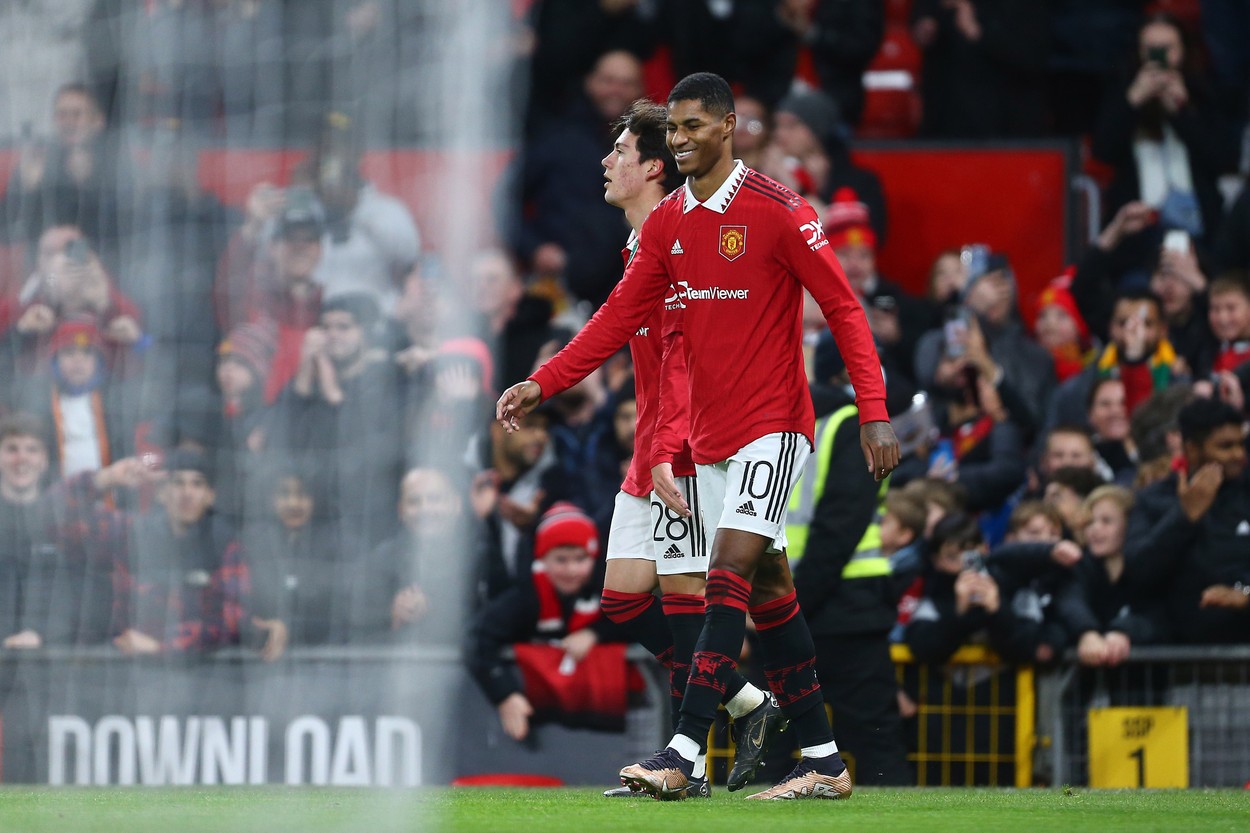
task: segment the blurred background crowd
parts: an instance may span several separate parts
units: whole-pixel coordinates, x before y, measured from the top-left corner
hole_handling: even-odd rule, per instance
[[[434,95],[423,62],[433,49],[427,4],[390,0],[69,0],[1,9],[6,184],[0,204],[0,636],[6,649],[112,644],[129,654],[247,646],[274,660],[289,646],[381,642],[462,645],[492,702],[517,689],[498,659],[501,646],[554,636],[575,653],[614,635],[597,613],[600,545],[634,441],[633,372],[626,352],[507,434],[492,422],[494,397],[569,340],[619,280],[627,225],[603,200],[601,160],[611,145],[610,123],[643,94],[662,102],[672,81],[695,69],[722,73],[738,91],[735,154],[815,204],[877,340],[905,461],[879,492],[836,428],[817,447],[814,535],[794,567],[802,605],[820,642],[864,627],[889,631],[922,659],[940,661],[966,641],[985,640],[1010,661],[1049,662],[1073,647],[1086,665],[1116,665],[1141,643],[1250,641],[1250,498],[1244,428],[1250,384],[1250,132],[1250,4],[1233,0],[693,0],[514,0],[500,37],[474,59],[494,69],[492,115],[468,150],[504,156],[469,258],[449,258],[414,217],[436,217],[455,193],[411,193],[401,171],[363,164],[370,154],[438,145],[436,126],[456,119],[454,84]],[[930,253],[927,274],[882,275],[877,255],[886,242],[910,238],[876,172],[851,157],[865,140],[1012,148],[1025,141],[1067,142],[1102,194],[1096,234],[1069,248],[1070,267],[1026,300],[1008,252],[974,239],[952,239]],[[871,532],[895,569],[862,618],[835,615],[844,587],[819,561],[846,562]],[[816,310],[806,348],[819,416],[850,402],[843,365]],[[257,151],[291,153],[286,167],[251,166]],[[554,505],[558,523],[534,533]]]

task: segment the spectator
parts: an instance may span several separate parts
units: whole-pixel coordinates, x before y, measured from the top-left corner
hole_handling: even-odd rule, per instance
[[[1214,258],[1221,269],[1237,269],[1250,270],[1250,184],[1244,184],[1229,209],[1227,217],[1220,227],[1215,243]]]
[[[48,621],[48,610],[56,568],[55,556],[54,521],[50,508],[43,500],[43,478],[50,467],[41,424],[27,415],[14,415],[0,421],[0,636],[4,648],[37,648],[42,645]]]
[[[1126,406],[1123,381],[1112,377],[1096,380],[1090,392],[1087,421],[1092,428],[1094,447],[1097,456],[1110,470],[1112,480],[1123,485],[1131,483],[1136,473],[1137,454],[1130,435],[1130,422]]]
[[[1084,501],[1093,490],[1105,484],[1105,480],[1091,468],[1082,466],[1063,466],[1054,470],[1045,486],[1043,497],[1044,504],[1059,514],[1064,528],[1064,536],[1081,540],[1087,519],[1084,512]]]
[[[769,144],[771,136],[770,127],[772,117],[767,107],[759,100],[750,96],[735,96],[735,111],[738,117],[735,127],[733,143],[735,157],[741,159],[748,167],[758,170],[764,162],[764,154]]]
[[[544,514],[534,533],[535,562],[530,578],[488,603],[473,620],[466,650],[470,673],[498,712],[503,731],[515,741],[523,740],[530,734],[531,720],[550,716],[565,722],[612,719],[618,724],[623,719],[627,690],[623,644],[612,650],[601,644],[614,638],[615,626],[601,614],[598,602],[602,581],[595,578],[600,534],[591,520],[570,504],[558,503]],[[505,660],[503,650],[512,645],[516,662]]]
[[[355,293],[325,302],[318,325],[306,331],[297,372],[275,406],[272,430],[266,440],[266,450],[293,454],[316,472],[316,483],[326,491],[328,501],[339,510],[343,534],[370,547],[390,534],[402,458],[398,378],[395,366],[370,347],[368,336],[378,319],[378,307],[369,294]]]
[[[1127,569],[1124,552],[1127,518],[1133,503],[1133,492],[1121,486],[1107,485],[1095,489],[1085,501],[1084,510],[1088,518],[1084,533],[1085,556],[1073,564],[1074,585],[1057,600],[1059,617],[1077,640],[1078,661],[1087,666],[1117,666],[1127,658],[1132,647],[1166,641],[1167,625],[1158,588],[1140,585],[1133,569]]]
[[[825,233],[840,263],[853,290],[860,296],[889,381],[892,373],[898,373],[914,383],[913,357],[919,336],[929,326],[930,314],[926,306],[915,300],[896,283],[880,275],[877,269],[877,237],[869,221],[868,209],[849,188],[837,191],[824,216]]]
[[[1129,517],[1127,539],[1124,547],[1125,569],[1140,575],[1143,581],[1165,583],[1170,587],[1168,601],[1170,619],[1177,636],[1186,643],[1243,643],[1250,639],[1250,567],[1245,555],[1250,538],[1250,493],[1241,415],[1228,404],[1212,399],[1196,399],[1180,410],[1179,421],[1183,447],[1183,466],[1168,477],[1141,489]]]
[[[322,308],[322,289],[313,277],[322,259],[325,216],[320,203],[308,189],[290,189],[286,194],[259,186],[249,195],[247,219],[231,240],[219,264],[214,289],[214,306],[218,324],[226,332],[247,321],[274,329],[276,346],[266,374],[265,401],[271,403],[296,373],[306,332],[317,323]],[[280,211],[271,241],[266,238],[265,217]]]
[[[1250,361],[1250,274],[1244,271],[1229,272],[1212,282],[1209,292],[1209,321],[1211,330],[1218,343],[1209,367],[1209,372],[1220,373],[1237,371]],[[1209,374],[1206,365],[1195,368],[1199,377]]]
[[[975,520],[966,514],[959,513],[944,518],[935,528],[925,580],[924,595],[905,628],[905,642],[919,662],[943,663],[962,645],[974,641],[986,642],[1006,661],[1030,661],[1035,654],[1036,632],[1021,629],[1008,601],[999,594],[1002,575],[999,564],[985,560],[986,546]]]
[[[939,361],[944,357],[958,362],[966,350],[966,363],[977,362],[982,372],[999,390],[1013,417],[1029,436],[1041,425],[1046,403],[1054,390],[1054,364],[1046,350],[1030,339],[1018,319],[1015,276],[1006,258],[981,245],[973,245],[960,252],[966,275],[962,291],[962,315],[957,311],[950,314],[957,323],[931,330],[919,338],[915,354],[916,381],[921,388],[928,389],[935,384]]]
[[[837,104],[845,122],[853,127],[859,124],[864,102],[863,74],[877,53],[884,35],[884,20],[883,5],[872,0],[856,0],[849,2],[834,0],[819,0],[812,9],[810,26],[798,32],[810,51],[814,68],[819,79],[821,89],[832,97]]]
[[[110,640],[114,603],[114,564],[124,551],[126,542],[124,519],[99,498],[117,486],[137,486],[149,482],[154,475],[139,459],[126,458],[96,472],[78,474],[45,491],[43,484],[48,467],[43,425],[30,415],[17,413],[0,420],[0,578],[0,624],[4,648],[36,648],[46,645],[99,645]]]
[[[398,199],[382,193],[360,173],[361,154],[350,118],[342,113],[330,113],[311,156],[294,177],[294,182],[311,187],[325,210],[326,234],[322,241],[323,256],[317,266],[314,278],[323,286],[326,299],[352,293],[368,293],[385,313],[394,307],[402,279],[417,261],[420,254],[419,234],[409,211]]]
[[[1125,384],[1126,404],[1130,414],[1153,393],[1168,387],[1175,379],[1174,367],[1177,357],[1164,329],[1160,301],[1152,295],[1139,292],[1124,292],[1115,303],[1110,330],[1110,342],[1101,352],[1096,362],[1077,375],[1070,378],[1056,389],[1047,420],[1048,424],[1083,422],[1090,389],[1097,378],[1113,376],[1121,379]]]
[[[981,139],[1040,136],[1045,126],[1043,75],[1049,51],[1046,5],[1024,0],[993,2],[986,0],[919,0],[912,9],[912,36],[925,54],[922,80],[923,134],[933,138]]]
[[[114,622],[116,646],[125,654],[150,654],[165,651],[204,651],[240,643],[245,625],[244,613],[249,585],[248,568],[233,530],[213,514],[214,491],[206,457],[195,452],[178,450],[166,457],[167,479],[158,492],[158,505],[130,522],[128,553],[115,565],[116,587]]]
[[[426,467],[410,469],[402,479],[398,509],[400,533],[375,547],[358,581],[352,581],[352,640],[404,640],[421,644],[458,645],[468,609],[470,561],[479,531],[470,519],[468,499],[443,469]]]
[[[129,358],[134,350],[142,348],[145,343],[139,310],[132,301],[120,292],[78,228],[71,226],[57,226],[48,229],[40,236],[35,271],[23,285],[19,298],[21,310],[13,329],[18,337],[17,373],[28,378],[37,369],[47,366],[49,340],[61,322],[78,317],[90,318],[96,323],[106,344],[106,357],[109,368],[117,376],[125,376],[130,369]]]
[[[270,469],[263,491],[267,510],[245,526],[244,544],[248,557],[252,596],[251,610],[258,619],[271,623],[266,632],[261,656],[268,661],[279,658],[287,646],[314,646],[343,642],[346,636],[348,603],[351,583],[345,570],[356,545],[340,534],[326,500],[314,493],[314,481],[292,462],[279,462]]]
[[[1057,382],[1062,382],[1077,374],[1092,362],[1095,356],[1089,329],[1069,289],[1073,274],[1066,274],[1053,279],[1042,292],[1038,298],[1033,326],[1033,331],[1038,343],[1051,354]]]
[[[83,471],[93,472],[133,453],[137,411],[134,398],[124,386],[112,380],[104,358],[104,342],[91,320],[71,319],[58,324],[48,345],[51,354],[50,371],[27,390],[22,409],[38,416],[54,428],[54,441],[48,449],[50,462],[61,478],[66,478]]]
[[[1139,200],[1158,211],[1158,231],[1177,229],[1186,231],[1201,247],[1212,242],[1224,215],[1216,181],[1220,173],[1235,168],[1232,144],[1202,80],[1194,70],[1195,55],[1179,22],[1165,12],[1150,14],[1139,29],[1131,77],[1109,85],[1092,139],[1091,152],[1095,158],[1113,167],[1115,174],[1107,191],[1105,209],[1109,217],[1130,201]]]
[[[117,190],[123,179],[116,163],[118,157],[105,131],[106,119],[96,99],[88,88],[79,84],[68,84],[58,89],[53,102],[54,137],[48,142],[30,136],[23,137],[16,166],[0,204],[0,212],[9,239],[27,244],[28,252],[34,249],[46,231],[57,226],[73,226],[110,252],[117,238]]]
[[[857,410],[850,395],[838,389],[819,412],[815,430],[815,464],[796,482],[790,502],[786,535],[798,601],[813,633],[817,675],[824,680],[841,744],[860,762],[859,782],[883,785],[915,782],[906,761],[894,668],[889,652],[889,634],[896,620],[898,596],[919,572],[919,557],[910,568],[894,573],[893,558],[906,562],[909,556],[900,552],[914,544],[924,525],[925,509],[916,500],[886,494],[887,483],[876,484],[864,469]]]
[[[766,152],[760,172],[775,179],[806,198],[822,216],[825,207],[840,189],[850,188],[867,207],[869,218],[879,243],[884,244],[887,230],[887,208],[880,182],[876,174],[855,164],[849,154],[849,128],[843,120],[833,99],[823,92],[812,90],[796,90],[781,100],[774,109],[771,147]]]
[[[580,496],[580,489],[561,467],[550,441],[549,426],[553,416],[549,407],[541,407],[527,417],[516,432],[508,433],[496,420],[491,420],[487,430],[473,438],[466,459],[474,474],[472,498],[476,515],[484,521],[485,527],[479,564],[479,596],[489,600],[528,576],[533,554],[526,541],[532,534],[533,525],[543,511],[559,500]]]
[[[572,299],[588,301],[593,308],[599,306],[620,278],[620,240],[627,230],[619,211],[604,202],[600,161],[604,146],[611,143],[609,127],[642,92],[642,67],[635,55],[617,50],[602,55],[584,81],[582,94],[561,118],[550,123],[528,142],[510,176],[513,195],[507,204],[514,217],[502,223],[506,238],[537,278],[552,280],[565,288]]]
[[[1209,328],[1208,313],[1207,279],[1199,265],[1192,244],[1181,250],[1165,245],[1160,253],[1158,262],[1150,275],[1149,290],[1159,298],[1167,326],[1168,338],[1179,358],[1186,363],[1177,367],[1183,372],[1193,370],[1214,348],[1214,339]]]
[[[1178,421],[1179,411],[1194,397],[1190,385],[1175,385],[1153,395],[1130,416],[1130,436],[1138,456],[1138,469],[1133,485],[1136,490],[1170,475],[1174,461],[1182,456],[1183,450]]]
[[[266,405],[264,392],[275,346],[273,332],[264,324],[243,323],[233,328],[217,349],[216,379],[219,396],[213,403],[213,412],[191,423],[202,422],[207,429],[196,432],[193,427],[179,426],[189,436],[169,437],[172,445],[194,440],[212,457],[217,478],[215,511],[240,528],[244,525],[245,509],[254,495],[249,487],[258,455],[265,447],[270,412]]]

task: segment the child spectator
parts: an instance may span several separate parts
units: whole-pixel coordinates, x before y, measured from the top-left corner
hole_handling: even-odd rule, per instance
[[[1086,556],[1073,564],[1074,583],[1068,590],[1057,595],[1056,604],[1060,618],[1076,639],[1079,661],[1086,666],[1117,666],[1126,659],[1132,646],[1162,641],[1165,627],[1161,601],[1150,594],[1150,589],[1137,585],[1131,571],[1126,572],[1124,549],[1128,513],[1134,500],[1132,491],[1120,486],[1106,485],[1094,490],[1085,501],[1084,510],[1088,520],[1084,532]]]
[[[1225,274],[1212,282],[1209,291],[1209,321],[1212,331],[1219,343],[1218,350],[1211,367],[1213,372],[1233,371],[1250,361],[1250,277],[1244,272]]]
[[[590,713],[615,717],[618,725],[626,704],[627,672],[622,645],[606,653],[600,643],[611,637],[614,628],[599,609],[600,584],[594,577],[599,547],[599,533],[591,519],[570,503],[557,503],[543,515],[535,533],[535,560],[530,581],[514,587],[484,605],[471,626],[467,654],[470,673],[497,710],[504,731],[517,742],[529,736],[531,720],[546,713],[569,722]],[[515,649],[516,663],[506,660],[502,653],[509,644]]]
[[[1044,503],[1056,510],[1069,535],[1078,535],[1085,525],[1083,506],[1085,498],[1095,489],[1106,482],[1091,469],[1073,466],[1064,466],[1053,473],[1044,493]]]
[[[1072,279],[1072,273],[1066,273],[1051,281],[1039,296],[1033,328],[1038,343],[1049,352],[1053,360],[1057,382],[1062,382],[1082,371],[1094,358],[1090,331],[1069,289]]]
[[[935,528],[925,582],[925,594],[905,630],[905,641],[919,662],[944,663],[960,646],[968,642],[985,641],[1006,661],[1030,661],[1035,653],[1036,631],[1022,629],[1007,600],[1000,595],[1002,575],[996,564],[985,560],[987,546],[975,519],[963,512],[945,517]]]

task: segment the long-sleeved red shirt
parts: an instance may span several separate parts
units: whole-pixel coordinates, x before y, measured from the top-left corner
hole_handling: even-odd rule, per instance
[[[815,211],[801,197],[739,162],[722,186],[702,204],[685,185],[663,200],[646,220],[639,249],[610,298],[572,342],[531,376],[547,397],[576,384],[637,332],[666,299],[681,310],[690,393],[692,457],[697,464],[722,462],[751,442],[773,432],[798,432],[812,439],[814,416],[801,353],[802,290],[806,288],[817,301],[835,337],[857,395],[861,423],[886,420],[884,378],[864,313],[829,245]]]
[[[657,433],[661,395],[668,397],[664,407],[666,423],[663,427],[667,436],[675,439],[676,453],[664,454],[664,461],[672,463],[675,476],[694,474],[686,439],[689,434],[688,386],[684,382],[684,373],[680,385],[662,387],[661,369],[665,328],[668,324],[661,308],[657,306],[645,325],[639,328],[629,342],[634,368],[635,392],[637,411],[633,457],[621,489],[628,494],[640,497],[648,497],[652,490],[651,466],[656,462],[654,442]],[[636,249],[638,238],[632,234],[629,243],[622,253],[627,266]],[[675,375],[678,369],[670,369],[670,375]],[[670,438],[665,445],[675,442]]]

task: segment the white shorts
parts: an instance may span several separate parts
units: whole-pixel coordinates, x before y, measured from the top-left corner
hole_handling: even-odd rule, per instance
[[[716,519],[716,528],[728,528],[756,533],[770,540],[769,552],[783,551],[787,544],[785,531],[791,490],[801,476],[812,452],[810,443],[803,434],[782,432],[765,435],[741,449],[725,462],[696,466],[699,489],[708,519]]]
[[[620,492],[616,496],[607,545],[606,559],[623,558],[643,558],[655,562],[657,575],[669,575],[695,573],[707,574],[709,549],[703,515],[699,508],[698,489],[694,477],[677,477],[676,482],[692,511],[691,518],[682,518],[667,508],[654,493],[647,499]]]

